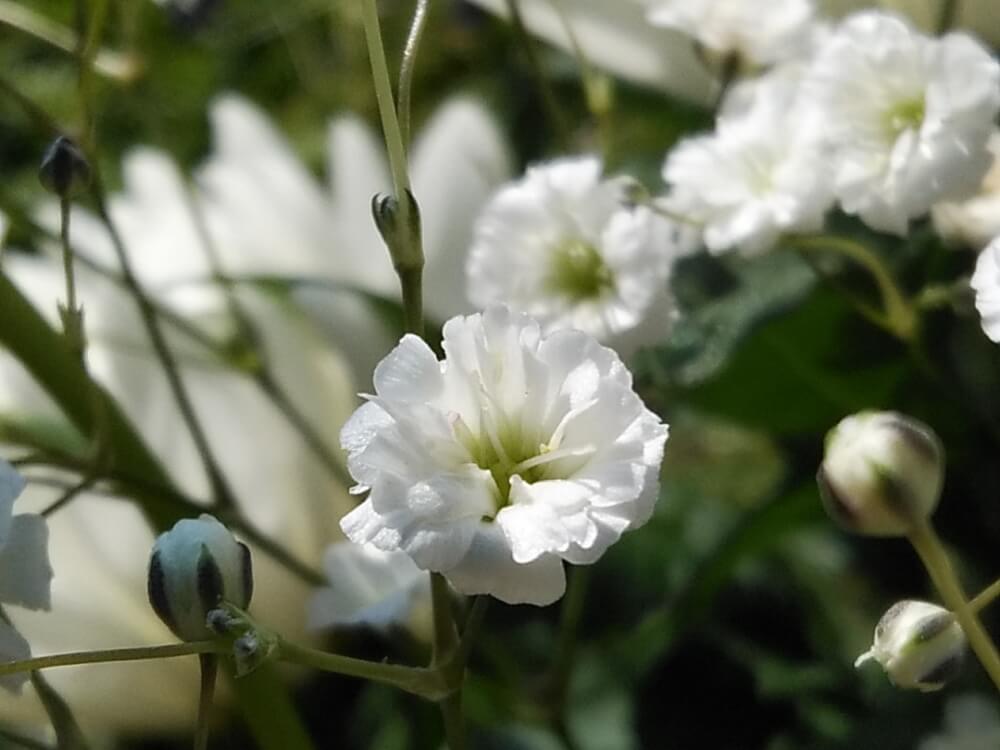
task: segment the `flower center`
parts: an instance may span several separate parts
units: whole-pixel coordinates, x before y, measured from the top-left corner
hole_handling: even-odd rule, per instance
[[[591,446],[576,448],[561,447],[567,426],[574,417],[593,406],[593,400],[569,411],[545,442],[526,435],[522,425],[513,423],[492,404],[484,405],[481,409],[479,434],[474,433],[460,415],[452,414],[451,419],[453,432],[456,438],[468,451],[477,466],[490,472],[496,488],[494,516],[502,508],[510,504],[511,478],[517,475],[526,483],[555,479],[565,479],[582,466],[596,450]]]
[[[552,292],[564,295],[575,301],[597,298],[614,285],[613,272],[605,263],[598,251],[590,244],[578,238],[573,238],[564,241],[555,248],[552,255],[547,284]]]
[[[885,126],[893,138],[907,130],[919,130],[922,125],[925,114],[925,102],[923,97],[897,102],[885,115]]]

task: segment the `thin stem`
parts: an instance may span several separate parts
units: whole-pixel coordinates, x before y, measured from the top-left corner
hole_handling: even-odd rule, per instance
[[[480,595],[475,598],[463,628],[459,644],[454,656],[454,661],[464,668],[467,663],[473,645],[482,627],[489,602],[489,597],[485,595]]]
[[[218,669],[218,656],[214,654],[199,654],[200,668],[200,685],[198,715],[196,729],[193,742],[193,750],[207,750],[210,728],[210,717]]]
[[[443,722],[448,750],[463,750],[467,747],[465,726],[462,708],[462,692],[458,690],[448,696],[439,703]]]
[[[834,252],[847,258],[864,268],[872,278],[879,290],[883,305],[884,315],[880,324],[888,331],[902,340],[908,342],[913,340],[917,332],[918,319],[913,306],[900,289],[890,272],[876,254],[863,245],[847,238],[826,235],[810,236],[793,235],[787,238],[791,245],[804,252],[827,251]]]
[[[60,238],[62,250],[62,257],[66,291],[66,308],[70,316],[79,316],[79,310],[77,303],[73,255],[70,243],[70,227],[71,205],[68,197],[60,197]],[[83,342],[82,340],[72,342],[74,346],[79,346],[81,350],[79,353],[82,358],[82,348]],[[67,335],[70,336],[70,331],[66,330]]]
[[[567,593],[563,601],[559,633],[551,674],[554,695],[558,710],[562,711],[568,689],[578,638],[579,626],[583,613],[590,577],[588,566],[578,566],[571,569]]]
[[[430,572],[433,613],[433,649],[432,664],[440,664],[447,660],[454,652],[458,642],[458,638],[452,613],[450,588],[442,573]]]
[[[408,148],[410,142],[411,126],[411,99],[413,78],[418,49],[427,21],[429,5],[429,0],[417,0],[414,15],[404,49],[401,64],[398,87],[398,113],[400,133],[404,148]]]
[[[30,750],[57,750],[51,746],[32,738],[21,735],[7,729],[0,727],[0,739],[17,746],[27,748]]]
[[[942,35],[951,30],[957,20],[960,8],[960,4],[958,0],[941,0],[940,8],[937,23],[937,33]]]
[[[392,240],[387,240],[388,249],[401,283],[402,299],[407,331],[423,336],[423,324],[421,282],[424,262],[416,204],[410,190],[405,148],[394,103],[391,83],[380,28],[376,0],[362,0],[362,13],[375,90],[389,161],[396,207],[394,219],[395,229]]]
[[[91,160],[93,165],[92,192],[100,218],[109,233],[120,266],[124,285],[135,300],[154,351],[167,378],[172,394],[190,433],[207,472],[216,504],[223,508],[235,506],[235,500],[231,490],[216,461],[162,330],[153,305],[142,289],[133,269],[123,241],[108,211],[96,160]]]
[[[40,14],[23,4],[10,0],[0,0],[0,24],[9,26],[30,35],[67,53],[76,54],[79,44],[77,35],[71,30]],[[95,49],[88,62],[96,72],[106,77],[125,82],[132,80],[140,68],[132,56],[105,49]]]
[[[554,92],[542,67],[535,45],[535,41],[527,30],[520,9],[520,0],[506,0],[507,9],[515,36],[524,54],[531,75],[535,82],[546,117],[555,132],[556,139],[564,151],[570,149],[570,130],[556,99]]]
[[[997,579],[972,599],[969,603],[969,609],[976,614],[993,602],[1000,594],[1000,579]]]
[[[76,652],[68,652],[0,663],[0,676],[65,666],[106,663],[151,660],[211,653],[217,654],[226,652],[230,649],[225,643],[218,641],[197,641],[184,643]]]
[[[408,692],[434,700],[439,699],[448,692],[447,687],[439,670],[369,661],[321,651],[280,639],[277,648],[277,658],[293,663],[346,676],[355,677],[393,686]]]
[[[1000,691],[1000,657],[992,640],[984,629],[970,605],[943,546],[935,531],[928,521],[924,521],[917,524],[910,532],[909,539],[922,561],[946,607],[953,612],[964,632],[972,649],[996,687]]]

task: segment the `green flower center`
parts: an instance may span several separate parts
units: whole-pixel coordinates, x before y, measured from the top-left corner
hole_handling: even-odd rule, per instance
[[[614,286],[614,275],[597,250],[587,242],[574,238],[565,241],[556,247],[552,255],[547,284],[551,291],[577,301],[597,298]]]
[[[520,425],[514,425],[503,415],[484,408],[480,421],[480,430],[477,436],[460,416],[454,415],[452,424],[455,436],[468,451],[477,466],[490,472],[496,488],[494,517],[501,508],[510,504],[511,478],[516,475],[528,484],[549,479],[565,479],[593,454],[594,448],[570,449],[560,447],[568,421],[582,410],[589,408],[589,404],[566,415],[546,442],[526,436]]]
[[[918,98],[899,102],[885,114],[886,128],[894,138],[906,130],[919,130],[922,125],[926,110],[924,98]]]

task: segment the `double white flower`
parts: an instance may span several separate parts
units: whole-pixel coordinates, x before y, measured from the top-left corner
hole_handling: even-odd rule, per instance
[[[687,139],[669,153],[662,171],[669,190],[665,203],[669,210],[702,224],[704,246],[716,253],[738,248],[749,254],[770,250],[782,233],[819,230],[832,199],[825,170],[826,164],[817,134],[818,123],[799,99],[800,65],[788,64],[763,77],[737,85],[725,99],[714,133]]]
[[[909,220],[927,212],[937,201],[967,197],[976,190],[991,161],[986,145],[1000,106],[1000,67],[989,52],[971,37],[955,33],[934,39],[917,32],[899,18],[886,13],[870,12],[855,14],[842,23],[820,49],[804,84],[804,93],[823,116],[824,140],[831,151],[834,191],[846,213],[856,214],[874,229],[900,234],[906,231]]]
[[[616,354],[580,331],[562,330],[545,337],[533,319],[497,305],[478,315],[452,318],[444,327],[442,362],[421,339],[408,334],[374,372],[375,393],[344,426],[341,438],[358,491],[370,493],[367,499],[341,521],[345,534],[355,543],[370,543],[384,551],[403,550],[423,569],[442,572],[461,593],[490,594],[509,603],[549,604],[561,596],[566,585],[562,563],[591,564],[625,531],[642,525],[651,516],[658,492],[658,473],[668,429],[633,392],[630,374]]]
[[[566,158],[531,167],[522,179],[504,187],[490,200],[475,225],[475,237],[467,262],[469,299],[480,310],[492,304],[507,304],[536,318],[545,332],[567,327],[579,329],[616,348],[623,356],[638,345],[664,339],[675,311],[666,286],[673,260],[683,252],[674,226],[647,208],[626,206],[627,181],[622,178],[602,179],[602,163],[595,157]]]

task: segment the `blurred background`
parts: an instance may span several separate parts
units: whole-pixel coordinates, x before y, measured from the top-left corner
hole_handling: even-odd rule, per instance
[[[970,591],[988,585],[1000,571],[1000,352],[982,333],[968,298],[928,313],[919,345],[907,347],[857,316],[843,295],[791,253],[756,259],[693,257],[683,263],[672,283],[686,313],[663,346],[641,351],[633,363],[640,394],[671,426],[661,499],[652,522],[621,540],[591,571],[575,642],[558,641],[561,604],[544,609],[491,605],[483,638],[474,651],[466,701],[475,749],[688,750],[910,750],[941,727],[948,699],[967,692],[991,695],[988,681],[974,660],[948,690],[929,695],[896,691],[878,669],[853,669],[884,609],[901,598],[935,598],[916,557],[905,541],[850,538],[823,516],[814,481],[826,431],[842,417],[863,408],[898,409],[928,422],[943,437],[948,457],[946,488],[936,520]],[[328,122],[348,112],[377,128],[377,117],[358,5],[351,0],[176,0],[111,0],[101,49],[111,54],[111,70],[93,77],[90,101],[101,168],[112,190],[120,187],[122,158],[139,144],[162,149],[187,171],[202,163],[212,150],[208,111],[219,94],[238,92],[264,110],[318,180],[325,180]],[[535,160],[594,149],[596,135],[581,89],[580,67],[573,55],[539,40],[531,46],[554,94],[566,134],[548,118],[523,38],[503,19],[467,1],[432,0],[413,90],[414,132],[454,93],[474,95],[495,118],[517,174]],[[78,10],[71,0],[0,1],[0,210],[11,216],[7,252],[36,253],[45,240],[30,223],[16,220],[45,200],[36,169],[52,134],[29,115],[35,105],[71,131],[82,122],[73,57],[9,22],[21,7],[72,35]],[[293,696],[318,747],[423,750],[442,746],[435,707],[386,689],[336,677],[299,676]],[[712,126],[710,71],[703,87],[653,83],[613,71],[613,124],[608,171],[631,173],[656,193],[663,156],[680,137]],[[969,275],[975,257],[968,249],[944,244],[926,221],[903,240],[887,240],[845,217],[833,217],[832,227],[886,253],[910,292]],[[423,648],[415,635],[391,639],[360,629],[338,634],[337,649],[371,657],[414,658]],[[190,743],[187,726],[146,731],[135,724],[100,737],[108,747],[181,749]],[[390,69],[397,70],[413,5],[395,0],[381,4]],[[960,2],[961,19],[990,43],[1000,41],[1000,15],[991,2]],[[212,737],[218,748],[253,746],[239,717],[227,714]],[[629,1],[566,0],[610,17]],[[691,61],[692,50],[676,38],[663,37],[664,55]],[[919,23],[933,23],[936,3],[912,3],[907,9]],[[866,279],[846,271],[840,278],[861,294],[870,294]],[[987,628],[1000,634],[1000,616],[986,611]],[[142,714],[143,705],[122,705],[120,711]]]

